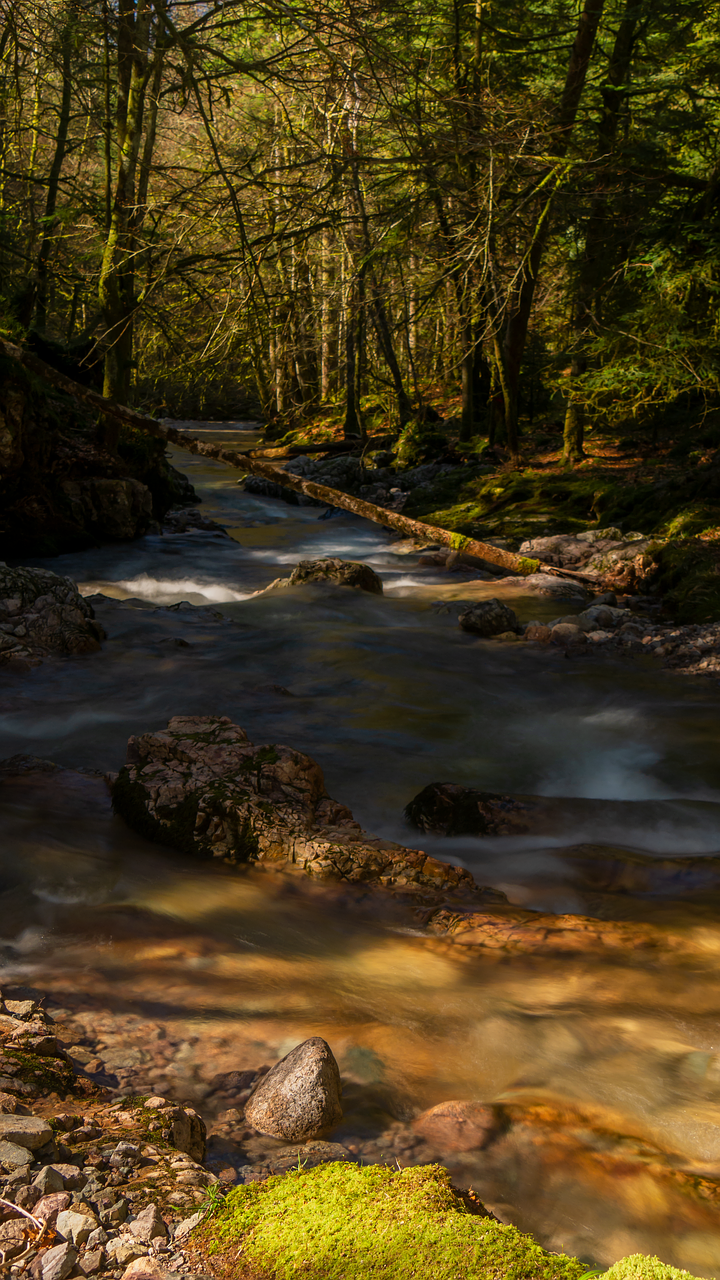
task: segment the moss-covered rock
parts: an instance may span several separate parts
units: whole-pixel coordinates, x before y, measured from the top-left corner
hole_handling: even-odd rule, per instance
[[[688,1271],[681,1270],[663,1262],[656,1257],[635,1254],[616,1262],[605,1274],[600,1280],[695,1280]]]
[[[447,1170],[437,1165],[394,1170],[384,1166],[359,1167],[345,1163],[333,1163],[235,1188],[195,1233],[194,1242],[215,1266],[234,1263],[239,1255],[257,1276],[271,1276],[281,1280],[301,1274],[309,1280],[372,1280],[373,1276],[401,1280],[420,1277],[441,1280],[580,1280],[587,1270],[578,1260],[547,1252],[530,1237],[479,1212],[470,1211],[466,1200],[452,1188]]]
[[[662,595],[666,612],[678,623],[684,624],[720,621],[720,542],[691,538],[669,542],[654,549],[644,568],[645,583]]]

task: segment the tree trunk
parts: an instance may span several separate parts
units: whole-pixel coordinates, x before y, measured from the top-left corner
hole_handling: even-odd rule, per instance
[[[37,264],[36,325],[42,332],[47,327],[47,317],[49,264],[54,241],[57,201],[60,177],[66,150],[71,107],[72,85],[72,59],[73,35],[76,18],[72,8],[68,7],[61,38],[61,60],[62,92],[54,152],[49,175],[43,225],[44,229]]]
[[[514,457],[518,457],[518,402],[520,373],[536,285],[549,233],[553,198],[551,194],[537,212],[531,240],[524,258],[524,264],[508,302],[508,314],[500,356],[502,384],[508,445]],[[562,95],[555,118],[552,144],[554,153],[560,160],[566,155],[587,75],[587,71],[604,5],[604,0],[585,0],[571,54]]]
[[[135,302],[135,268],[133,250],[133,223],[135,211],[135,178],[142,137],[143,119],[148,73],[147,55],[150,30],[150,12],[148,0],[138,0],[137,15],[125,0],[119,12],[118,48],[118,163],[110,224],[102,262],[98,289],[108,345],[105,358],[103,392],[107,399],[128,401],[133,361],[133,325]],[[116,451],[119,430],[116,422],[105,419],[101,427],[102,444],[111,451]]]
[[[609,275],[612,267],[607,250],[609,206],[605,188],[605,174],[600,174],[592,200],[586,226],[585,245],[577,274],[573,311],[574,346],[564,432],[564,461],[574,462],[584,457],[584,397],[574,382],[586,372],[588,364],[587,349],[593,326],[594,301],[601,285],[600,274]],[[630,0],[619,26],[609,64],[606,82],[602,89],[603,108],[598,135],[596,160],[611,156],[615,150],[621,110],[627,96],[623,89],[628,80],[639,15],[635,0]]]

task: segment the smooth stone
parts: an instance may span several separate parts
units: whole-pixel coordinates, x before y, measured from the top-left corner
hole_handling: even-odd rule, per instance
[[[428,1141],[434,1143],[443,1151],[468,1151],[482,1148],[488,1145],[498,1127],[497,1119],[491,1107],[479,1103],[463,1101],[448,1101],[435,1106],[422,1113],[413,1123],[413,1129]]]
[[[86,1249],[82,1259],[82,1270],[85,1276],[95,1275],[103,1269],[105,1258],[105,1252],[103,1248],[99,1248],[92,1250]]]
[[[245,1106],[245,1121],[261,1133],[293,1142],[318,1137],[342,1119],[340,1074],[336,1061],[328,1044],[321,1037],[312,1037],[296,1047],[264,1076]]]
[[[549,643],[551,639],[552,633],[551,628],[546,625],[537,623],[538,624],[530,624],[526,627],[523,638],[527,641],[534,641],[540,643]]]
[[[42,1168],[35,1178],[33,1185],[38,1188],[43,1195],[63,1191],[65,1187],[64,1180],[62,1174],[58,1169],[51,1165],[47,1165]]]
[[[122,1280],[165,1280],[167,1272],[153,1260],[146,1257],[136,1259],[129,1264],[123,1274]]]
[[[69,1208],[72,1198],[70,1192],[58,1191],[41,1197],[36,1203],[32,1211],[34,1216],[50,1223],[50,1225],[54,1225],[58,1215]],[[67,1233],[61,1230],[61,1234],[67,1237]]]
[[[1,1115],[0,1120],[0,1142],[14,1143],[31,1151],[38,1149],[50,1141],[53,1135],[51,1127],[43,1118],[31,1115],[27,1116],[15,1115]]]
[[[68,1209],[60,1212],[57,1217],[56,1226],[57,1232],[75,1245],[83,1245],[97,1226],[97,1220],[93,1217]]]
[[[155,1239],[168,1239],[168,1230],[157,1205],[151,1202],[130,1224],[130,1230],[135,1237],[148,1244]]]
[[[551,639],[553,643],[564,645],[583,645],[587,643],[587,638],[584,631],[579,627],[575,625],[561,622],[552,627]]]
[[[204,1211],[198,1211],[186,1219],[183,1220],[178,1224],[173,1233],[174,1240],[178,1241],[186,1237],[197,1226],[198,1226],[205,1216]]]
[[[109,1240],[105,1248],[108,1262],[111,1267],[124,1266],[135,1260],[147,1256],[147,1246],[129,1235]]]

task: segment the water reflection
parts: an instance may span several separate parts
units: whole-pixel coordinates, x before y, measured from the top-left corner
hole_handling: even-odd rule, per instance
[[[720,1168],[720,1057],[716,854],[718,850],[718,686],[671,678],[645,661],[626,665],[597,655],[575,660],[476,640],[431,602],[511,592],[467,575],[452,578],[395,553],[387,533],[343,514],[321,522],[318,510],[244,495],[226,468],[185,454],[175,460],[204,494],[203,513],[230,527],[231,539],[200,533],[158,536],[47,562],[85,584],[110,637],[100,655],[44,664],[24,676],[6,676],[0,701],[0,756],[26,751],[87,770],[119,768],[129,733],[162,726],[172,714],[227,713],[255,740],[295,744],[322,762],[329,788],[374,833],[418,844],[400,816],[407,801],[428,782],[446,780],[548,797],[544,826],[527,836],[481,841],[421,837],[422,848],[470,866],[480,882],[503,886],[513,901],[535,908],[650,922],[685,939],[685,950],[571,956],[490,954],[425,936],[391,905],[357,901],[348,890],[314,886],[287,876],[198,865],[137,838],[111,816],[104,784],[97,776],[49,772],[0,787],[4,980],[35,983],[103,1029],[103,1054],[130,1062],[148,1084],[205,1099],[214,1073],[269,1062],[306,1034],[325,1034],[358,1090],[373,1087],[387,1126],[446,1098],[471,1098],[503,1106],[504,1134],[486,1152],[445,1154],[455,1175],[549,1244],[605,1263],[639,1248],[706,1275],[720,1273],[720,1238],[715,1197]],[[302,557],[333,554],[370,561],[385,580],[384,599],[314,587],[247,599]],[[553,617],[559,606],[522,595],[515,602],[521,617]],[[163,1027],[179,1040],[175,1057],[162,1050]],[[346,1123],[361,1127],[360,1102]]]

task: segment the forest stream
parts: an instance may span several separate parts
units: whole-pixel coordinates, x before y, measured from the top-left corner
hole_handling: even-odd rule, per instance
[[[412,1142],[391,1144],[417,1111],[453,1098],[503,1107],[506,1128],[493,1144],[447,1157],[454,1179],[546,1245],[603,1265],[640,1251],[706,1276],[720,1276],[720,922],[720,863],[697,861],[720,853],[720,685],[664,672],[649,655],[579,654],[480,639],[459,629],[453,601],[503,596],[523,621],[567,614],[569,606],[422,563],[383,530],[353,516],[246,494],[228,467],[177,451],[172,458],[203,498],[201,513],[228,530],[161,534],[35,563],[76,580],[108,634],[101,652],[6,675],[0,703],[0,757],[29,753],[87,773],[33,775],[0,804],[0,982],[39,988],[77,1021],[79,1053],[87,1042],[122,1084],[205,1102],[217,1073],[269,1065],[307,1035],[326,1037],[347,1080],[345,1120],[331,1139],[413,1163]],[[172,715],[226,714],[256,742],[294,745],[321,763],[330,795],[348,805],[366,830],[460,864],[523,908],[658,925],[687,943],[680,951],[608,950],[606,954],[513,954],[451,944],[401,920],[392,902],[357,911],[336,887],[195,861],[138,837],[113,815],[99,772],[120,769],[129,735],[163,727]],[[423,837],[403,821],[404,806],[428,783],[442,781],[556,799],[542,834],[481,839]],[[331,555],[369,563],[383,579],[385,595],[312,585],[250,597],[303,559]],[[191,425],[192,433],[233,446],[255,440],[253,424]],[[617,867],[642,868],[624,880]]]

